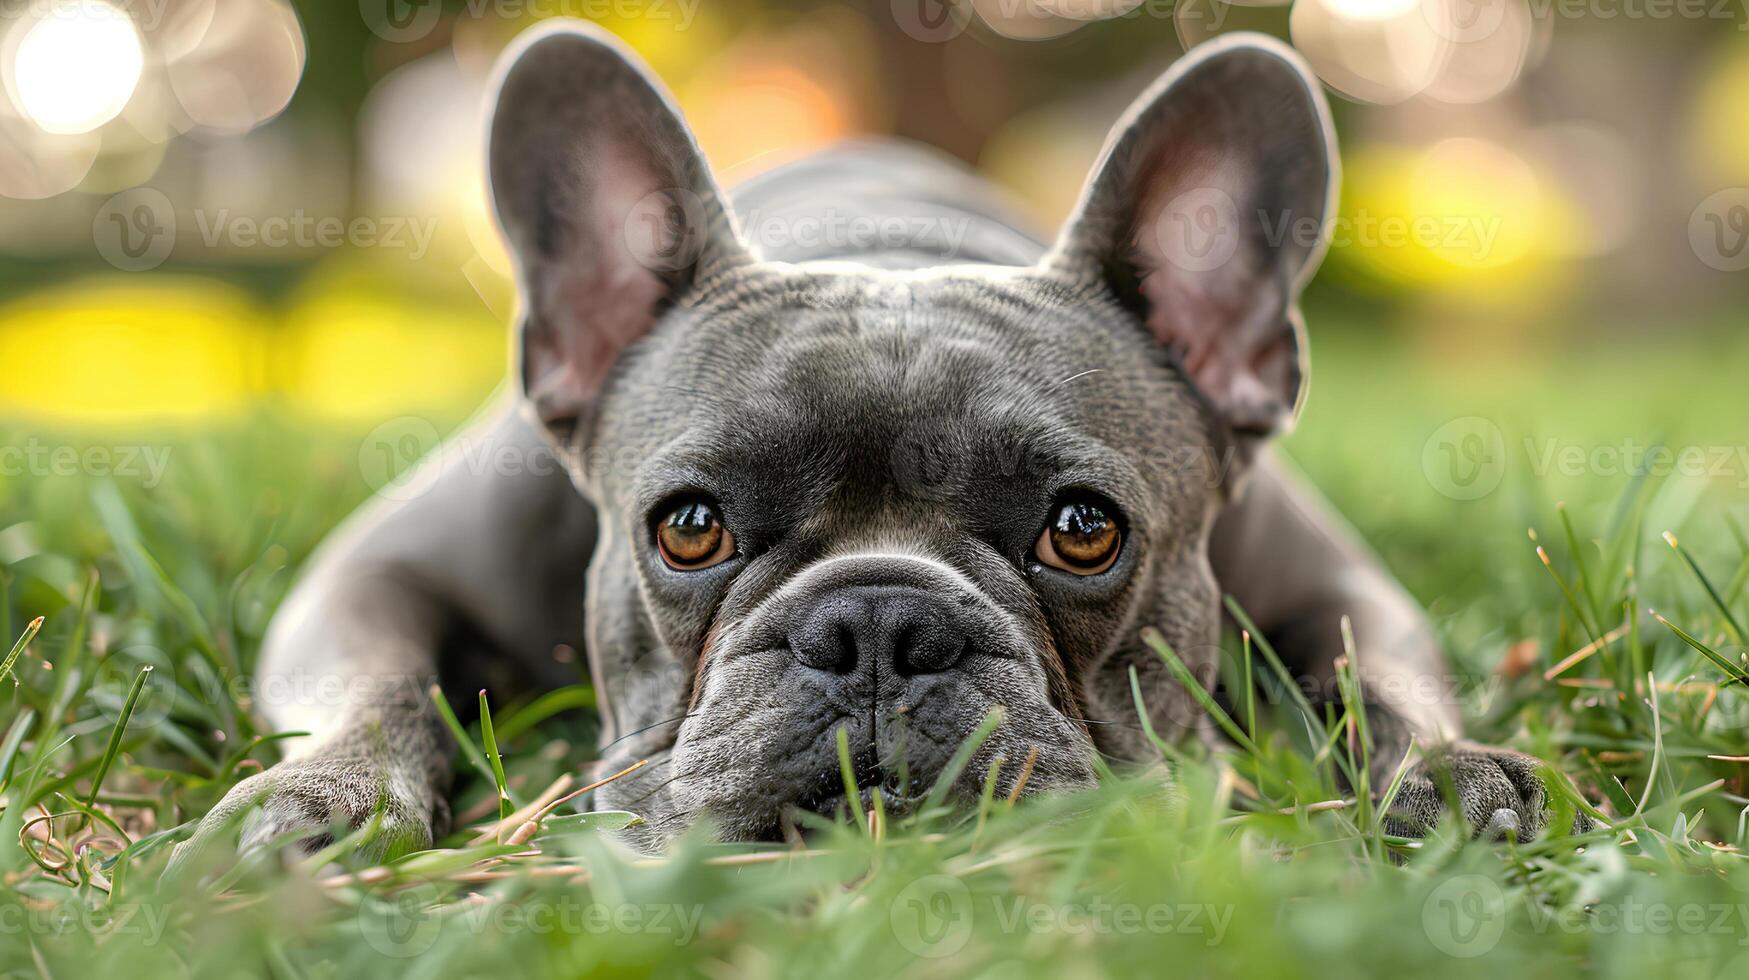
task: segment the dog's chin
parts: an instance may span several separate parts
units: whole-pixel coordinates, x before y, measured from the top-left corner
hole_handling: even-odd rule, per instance
[[[843,822],[851,810],[845,774],[835,755],[823,750],[805,752],[815,763],[802,775],[792,768],[785,779],[751,781],[716,778],[682,779],[676,783],[677,826],[707,821],[718,839],[728,842],[759,842],[791,844],[816,838],[825,822]],[[883,767],[865,752],[853,758],[850,777],[856,793],[856,810],[866,814],[878,809],[892,819],[912,813],[922,795],[893,769]]]
[[[918,812],[933,795],[949,808],[969,810],[980,796],[992,758],[1025,759],[1029,752],[1017,746],[994,745],[976,754],[947,791],[935,793],[941,766],[905,770],[878,762],[869,754],[853,756],[850,779],[854,785],[855,803],[852,807],[845,776],[834,746],[813,746],[796,752],[811,763],[803,774],[790,767],[787,780],[746,780],[727,775],[683,776],[675,781],[671,812],[652,822],[673,836],[704,820],[718,841],[793,845],[818,840],[825,825],[855,820],[858,812],[865,821],[878,812],[890,826]],[[1001,796],[1014,792],[1026,797],[1088,788],[1096,783],[1090,753],[1048,751],[1035,756],[1033,766],[1018,787],[1014,766],[1005,764],[996,789]]]

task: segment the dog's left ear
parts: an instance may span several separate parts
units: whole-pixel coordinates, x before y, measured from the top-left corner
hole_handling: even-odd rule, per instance
[[[1337,168],[1329,111],[1315,77],[1292,49],[1266,36],[1235,34],[1199,47],[1178,62],[1132,106],[1112,134],[1072,216],[1046,263],[1081,282],[1103,282],[1177,358],[1187,376],[1234,434],[1245,438],[1273,434],[1291,423],[1303,394],[1305,340],[1295,300],[1323,254],[1327,216],[1335,193]]]
[[[521,300],[520,370],[523,392],[549,430],[563,438],[594,406],[619,355],[653,326],[663,311],[682,300],[689,288],[748,259],[708,167],[673,102],[652,75],[620,41],[585,21],[555,19],[525,33],[503,57],[488,134],[488,174],[495,213],[516,260]]]

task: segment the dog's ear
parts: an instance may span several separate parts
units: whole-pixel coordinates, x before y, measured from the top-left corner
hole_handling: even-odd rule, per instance
[[[1104,282],[1177,358],[1185,373],[1233,433],[1242,437],[1274,434],[1292,421],[1302,396],[1304,342],[1296,296],[1322,256],[1337,167],[1328,109],[1314,76],[1290,48],[1265,36],[1235,34],[1192,50],[1139,99],[1115,128],[1083,191],[1081,202],[1045,262],[1081,282]]]
[[[516,261],[521,304],[520,377],[525,394],[547,428],[562,436],[590,411],[620,353],[644,334],[693,285],[747,260],[719,191],[690,132],[664,89],[620,42],[586,22],[555,19],[527,33],[502,57],[488,132],[488,174],[495,214]]]

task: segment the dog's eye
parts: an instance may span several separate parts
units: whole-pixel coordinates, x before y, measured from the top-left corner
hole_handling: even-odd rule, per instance
[[[718,565],[734,554],[734,536],[724,527],[715,507],[706,501],[694,500],[677,505],[659,524],[656,534],[658,549],[666,565],[679,570],[698,570]]]
[[[1035,545],[1035,555],[1044,564],[1079,575],[1093,575],[1109,569],[1115,561],[1121,547],[1121,533],[1117,522],[1101,505],[1087,499],[1061,503]]]

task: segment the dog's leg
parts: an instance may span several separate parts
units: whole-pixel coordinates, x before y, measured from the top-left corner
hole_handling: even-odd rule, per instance
[[[260,659],[254,703],[277,730],[309,732],[289,744],[285,761],[234,786],[179,850],[179,862],[229,834],[239,818],[244,849],[299,831],[312,834],[305,847],[321,843],[331,828],[360,827],[380,812],[382,826],[366,847],[381,855],[426,846],[446,827],[451,744],[428,691],[437,681],[439,652],[452,632],[463,629],[550,685],[580,679],[580,666],[555,664],[554,645],[581,646],[584,573],[594,536],[593,515],[533,428],[509,411],[463,435],[422,465],[430,476],[406,483],[368,505],[319,552],[271,624]]]
[[[1217,521],[1211,540],[1211,561],[1222,588],[1233,596],[1275,646],[1287,667],[1312,691],[1314,703],[1336,699],[1335,666],[1345,652],[1339,624],[1345,615],[1351,622],[1369,726],[1373,735],[1370,774],[1375,789],[1384,788],[1415,738],[1423,745],[1423,762],[1409,771],[1386,826],[1399,833],[1416,833],[1431,827],[1445,810],[1447,785],[1476,832],[1531,834],[1545,821],[1545,792],[1534,757],[1459,740],[1459,686],[1421,609],[1337,514],[1282,462],[1265,454],[1236,499]]]

